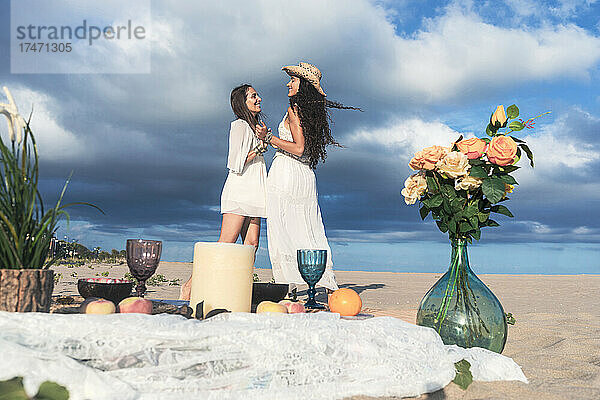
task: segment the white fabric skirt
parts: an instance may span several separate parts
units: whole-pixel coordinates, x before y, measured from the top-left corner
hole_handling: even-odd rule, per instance
[[[322,249],[328,251],[326,271],[317,286],[321,286],[334,290],[338,289],[333,270],[332,254],[326,237],[321,214],[317,199],[316,179],[313,170],[307,165],[293,158],[277,152],[267,176],[267,233],[269,254],[274,278],[277,283],[306,284],[299,272],[297,262],[297,249]]]
[[[235,173],[230,171],[223,188],[221,198],[221,214],[228,213],[244,216],[266,218],[266,212],[265,202],[266,198],[266,176],[267,178],[266,165],[263,156],[257,156],[245,166],[241,174]]]

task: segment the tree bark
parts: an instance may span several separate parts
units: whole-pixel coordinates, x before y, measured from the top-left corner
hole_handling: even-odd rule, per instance
[[[23,312],[49,312],[54,284],[54,271],[50,270],[30,269],[17,270],[7,269],[0,269],[0,311]]]

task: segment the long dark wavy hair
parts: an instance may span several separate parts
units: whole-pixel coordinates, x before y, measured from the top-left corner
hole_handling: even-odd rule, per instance
[[[247,95],[248,89],[253,86],[249,84],[243,84],[236,87],[232,90],[230,97],[230,101],[232,110],[236,117],[245,120],[249,124],[254,132],[257,124],[264,119],[264,115],[260,112],[255,115],[250,112],[246,104]]]
[[[299,77],[300,81],[299,89],[296,95],[289,97],[290,105],[294,110],[297,105],[299,117],[305,140],[305,143],[303,156],[307,158],[312,169],[315,169],[319,161],[325,162],[327,155],[326,146],[331,145],[342,147],[334,138],[329,127],[329,123],[331,119],[326,108],[350,109],[362,111],[361,109],[353,107],[345,106],[337,102],[326,100],[325,96],[321,95],[313,85],[302,77]]]

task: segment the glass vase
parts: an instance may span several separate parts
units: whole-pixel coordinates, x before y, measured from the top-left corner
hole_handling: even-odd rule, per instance
[[[449,269],[435,284],[427,293],[421,301],[417,314],[417,324],[435,329],[446,345],[455,344],[464,348],[481,347],[501,354],[507,340],[507,321],[502,305],[493,293],[472,271],[469,264],[467,249],[467,242],[463,239],[457,239],[452,242],[452,251]]]

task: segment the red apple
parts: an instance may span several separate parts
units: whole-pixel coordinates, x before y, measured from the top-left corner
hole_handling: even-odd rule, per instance
[[[152,302],[143,298],[139,297],[128,297],[121,301],[118,306],[118,313],[133,313],[152,314]]]
[[[305,312],[305,308],[303,304],[299,302],[295,302],[288,300],[283,300],[279,302],[280,305],[284,305],[287,309],[287,312],[291,314],[294,313],[303,313]]]

